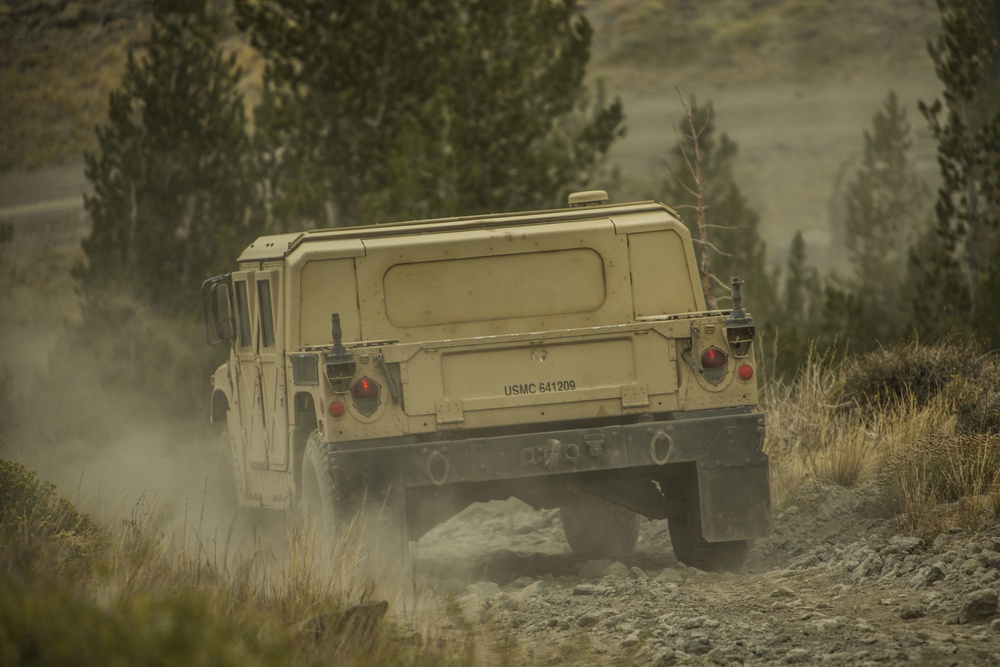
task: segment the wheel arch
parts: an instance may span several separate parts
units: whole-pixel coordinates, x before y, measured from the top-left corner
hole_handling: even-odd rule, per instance
[[[228,413],[230,406],[230,398],[224,390],[217,388],[212,393],[210,421],[214,424],[227,422]]]
[[[318,428],[318,419],[315,400],[312,394],[308,392],[299,392],[294,395],[292,404],[294,408],[294,427],[292,431],[292,441],[291,446],[293,482],[297,501],[302,487],[302,475],[306,446],[310,436]]]

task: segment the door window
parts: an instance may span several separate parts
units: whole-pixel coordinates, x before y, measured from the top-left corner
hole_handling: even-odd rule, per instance
[[[247,285],[245,281],[235,281],[238,318],[238,335],[240,347],[250,347],[252,344],[250,324],[248,292],[247,291]]]
[[[273,348],[275,345],[275,334],[272,305],[270,284],[270,280],[259,280],[257,283],[259,308],[261,331],[261,345],[266,348]]]

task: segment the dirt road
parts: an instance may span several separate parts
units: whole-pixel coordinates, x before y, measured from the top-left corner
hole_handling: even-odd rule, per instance
[[[892,519],[878,518],[874,490],[849,491],[835,487],[805,487],[798,495],[802,502],[777,515],[775,535],[754,545],[747,574],[707,574],[682,566],[674,559],[663,523],[644,523],[637,553],[618,562],[581,560],[571,554],[563,539],[557,511],[537,513],[516,501],[474,507],[432,532],[419,546],[417,568],[437,590],[432,599],[453,626],[470,630],[486,626],[535,664],[677,665],[863,664],[1000,665],[1000,618],[997,614],[997,592],[1000,587],[1000,524],[971,537],[957,529],[929,541],[897,534]]]

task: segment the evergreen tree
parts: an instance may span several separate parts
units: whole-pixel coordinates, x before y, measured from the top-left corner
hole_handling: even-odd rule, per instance
[[[218,19],[207,11],[205,0],[154,0],[154,21],[147,52],[141,59],[129,54],[121,87],[111,93],[108,123],[97,128],[98,152],[86,155],[86,173],[95,193],[85,197],[85,208],[93,224],[89,238],[83,242],[88,264],[81,274],[85,291],[93,297],[106,287],[119,287],[165,311],[198,309],[197,294],[201,281],[232,261],[253,234],[246,213],[250,201],[249,154],[243,102],[237,87],[241,75],[233,56],[224,56],[217,44]]]
[[[111,93],[108,122],[97,127],[98,152],[86,155],[86,173],[95,194],[85,196],[85,208],[92,222],[91,235],[83,242],[87,263],[78,269],[85,298],[82,324],[70,330],[63,344],[65,355],[86,351],[79,361],[91,364],[85,375],[116,394],[119,405],[140,401],[145,414],[152,408],[174,415],[193,415],[205,410],[204,380],[219,361],[214,351],[200,344],[200,283],[229,265],[255,234],[255,222],[248,217],[253,182],[243,103],[237,87],[241,75],[233,56],[224,56],[217,44],[218,21],[202,0],[153,0],[153,27],[145,56],[129,55],[121,86]],[[156,401],[136,388],[156,386]]]
[[[12,282],[10,274],[12,273],[11,269],[6,265],[7,261],[5,249],[7,244],[12,240],[14,234],[13,227],[10,223],[0,222],[0,296],[6,296],[9,292]]]
[[[265,94],[255,117],[258,149],[264,160],[266,208],[275,227],[302,227],[320,221],[330,224],[357,224],[395,219],[543,207],[563,201],[567,192],[583,186],[624,126],[621,104],[591,100],[583,83],[593,32],[574,1],[534,0],[376,0],[367,4],[340,0],[235,0],[239,23],[266,59]]]
[[[995,75],[1000,61],[996,29],[1000,21],[1000,10],[988,0],[937,0],[942,19],[942,32],[929,48],[939,78],[944,86],[943,99],[919,106],[938,145],[938,159],[942,180],[935,208],[937,221],[933,237],[924,238],[912,252],[911,269],[918,329],[930,335],[941,335],[937,308],[944,308],[950,320],[1000,342],[1000,315],[996,296],[990,287],[1000,283],[1000,113]]]
[[[761,327],[775,324],[778,313],[774,276],[767,266],[766,245],[759,233],[760,215],[752,209],[735,180],[732,168],[739,148],[724,132],[717,136],[712,102],[701,107],[692,97],[690,109],[699,147],[712,273],[726,287],[731,276],[739,276],[747,282],[744,291],[747,305]],[[680,145],[672,149],[667,160],[671,173],[663,187],[663,200],[686,214],[687,210],[697,206],[697,187],[694,176],[687,167],[684,155],[693,156],[693,142],[690,136],[678,133]],[[692,229],[693,235],[698,238],[697,229]]]
[[[907,265],[907,249],[925,224],[930,205],[930,195],[927,186],[915,173],[908,156],[912,144],[909,123],[895,93],[890,92],[880,111],[874,115],[872,131],[864,131],[864,148],[861,166],[846,191],[846,244],[852,272],[844,287],[845,292],[832,300],[840,306],[844,335],[854,351],[866,351],[901,339],[909,328],[911,319],[911,304],[904,287]],[[836,292],[840,287],[830,286]]]
[[[769,333],[776,339],[772,349],[766,349],[765,353],[774,354],[771,364],[776,377],[792,375],[809,356],[810,348],[819,337],[824,346],[833,342],[826,333],[831,329],[822,327],[825,302],[822,283],[817,269],[809,264],[805,241],[801,231],[797,230],[791,242],[785,269],[781,302],[777,321]]]

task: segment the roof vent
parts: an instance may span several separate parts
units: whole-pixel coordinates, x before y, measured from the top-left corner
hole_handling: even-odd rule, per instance
[[[584,206],[605,204],[609,202],[609,198],[608,193],[604,190],[592,190],[588,191],[576,192],[569,195],[568,200],[569,207],[580,207]]]

